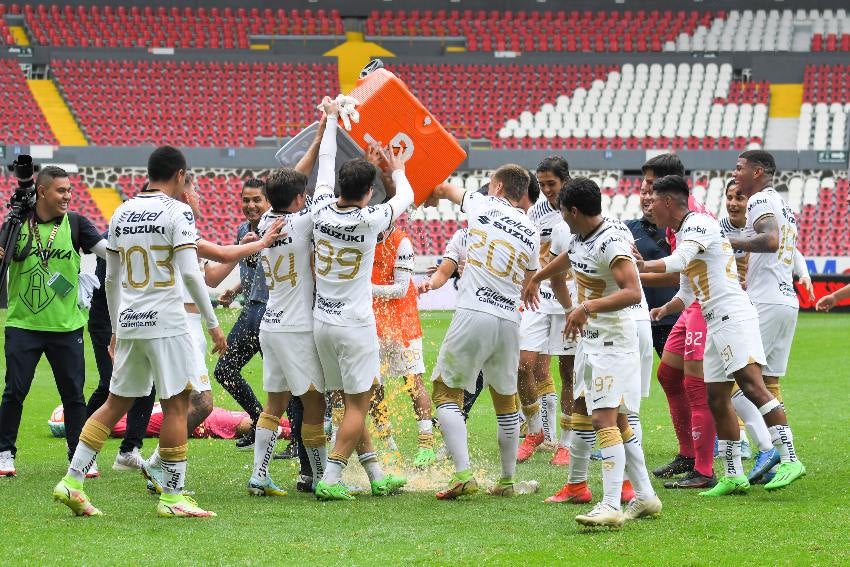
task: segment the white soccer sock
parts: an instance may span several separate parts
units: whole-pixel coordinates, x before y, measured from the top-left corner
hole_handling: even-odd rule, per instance
[[[168,494],[179,494],[183,491],[187,466],[187,461],[169,461],[161,460],[161,468],[163,475],[163,481],[162,485],[163,493]]]
[[[575,483],[587,481],[590,458],[595,441],[595,433],[591,430],[579,430],[573,429],[570,444],[570,462],[568,472],[568,483]]]
[[[88,446],[84,441],[79,441],[72,458],[68,469],[67,474],[78,481],[84,482],[85,474],[96,460],[98,452]]]
[[[385,475],[379,463],[375,452],[369,452],[359,455],[359,461],[361,465],[365,470],[370,481],[371,482],[379,481],[383,479]]]
[[[626,462],[626,458],[625,449],[621,439],[620,442],[601,448],[602,458],[603,502],[614,509],[620,510],[623,479]]]
[[[543,422],[542,420],[540,399],[539,398],[536,404],[537,410],[530,414],[524,414],[528,423],[528,434],[539,434],[543,432]]]
[[[718,448],[719,456],[726,461],[725,472],[727,477],[744,475],[741,457],[741,444],[740,440],[724,440],[720,439],[718,442]]]
[[[556,439],[556,431],[557,429],[555,417],[558,413],[557,407],[558,407],[557,395],[554,393],[548,393],[543,395],[541,399],[540,412],[544,437],[547,442],[554,443]]]
[[[417,420],[418,432],[421,434],[433,434],[433,424],[431,419]]]
[[[467,430],[463,415],[456,403],[444,403],[437,407],[437,415],[443,439],[452,457],[455,467],[456,472],[461,472],[470,468],[470,461],[468,451],[468,447]]]
[[[313,488],[316,484],[323,476],[327,460],[327,455],[326,446],[323,445],[319,447],[305,447],[309,459],[313,477]]]
[[[502,478],[513,478],[516,468],[516,456],[519,445],[519,419],[518,412],[514,412],[507,414],[497,414],[498,436],[502,468]]]
[[[749,436],[755,441],[759,451],[768,451],[772,449],[771,437],[763,418],[757,407],[749,400],[746,397],[741,390],[737,390],[732,396],[732,402],[737,414],[744,422]]]
[[[159,445],[158,443],[153,452],[147,461],[148,467],[153,469],[161,467],[161,458],[159,452]]]
[[[570,437],[571,429],[566,429],[562,427],[560,430],[559,445],[563,446],[568,448],[570,444]],[[561,413],[561,421],[569,420],[571,416]]]
[[[797,460],[796,452],[793,443],[793,436],[789,425],[776,425],[768,428],[773,446],[777,449],[780,455],[782,463],[793,462]]]
[[[656,495],[648,475],[642,445],[636,433],[632,437],[624,442],[624,448],[626,460],[625,471],[634,488],[636,497],[642,501]],[[629,414],[630,419],[634,414]]]
[[[253,471],[253,477],[259,480],[265,480],[268,476],[268,468],[272,458],[277,436],[277,432],[261,427],[257,427],[255,435]]]
[[[344,461],[331,458],[327,458],[323,475],[321,481],[331,485],[337,484],[340,481],[342,472],[347,463]]]
[[[635,435],[642,448],[643,439],[642,432],[642,425],[640,419],[639,414],[635,413],[627,413],[627,420]]]

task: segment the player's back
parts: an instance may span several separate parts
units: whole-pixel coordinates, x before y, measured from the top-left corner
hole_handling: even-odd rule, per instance
[[[295,213],[266,211],[258,222],[258,232],[262,236],[276,220],[283,218],[286,222],[284,231],[272,245],[260,252],[260,261],[269,293],[267,305],[259,329],[267,331],[310,331],[313,325],[313,312],[314,283],[311,266],[312,254],[312,234],[313,224],[309,205],[303,209]]]
[[[539,233],[524,213],[504,199],[475,193],[467,193],[463,201],[463,208],[468,214],[467,248],[466,266],[460,284],[458,307],[490,313],[498,317],[520,322],[520,315],[518,310],[521,289],[527,270],[536,270],[539,265]]]
[[[159,192],[144,192],[124,203],[116,210],[110,223],[108,240],[110,250],[118,253],[121,265],[121,300],[116,334],[120,338],[153,338],[173,336],[184,333],[188,330],[181,291],[177,284],[181,277],[173,262],[176,251],[185,247],[194,247],[197,238],[193,215],[189,206]]]
[[[719,221],[722,235],[727,238],[739,238],[743,236],[745,229],[737,227],[732,223],[729,217],[724,217]],[[743,284],[746,278],[748,259],[748,252],[741,250],[733,250],[733,254],[735,258],[739,281]]]
[[[771,215],[775,218],[779,231],[779,249],[775,252],[751,253],[749,257],[747,277],[747,291],[754,302],[770,304],[782,304],[797,307],[799,303],[793,284],[793,261],[797,238],[797,224],[795,215],[788,205],[771,186],[749,197],[747,208],[747,224],[743,235],[747,237],[755,234],[754,225],[765,216]]]

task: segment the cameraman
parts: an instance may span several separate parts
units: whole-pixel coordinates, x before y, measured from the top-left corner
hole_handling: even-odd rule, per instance
[[[47,356],[64,408],[68,455],[73,455],[86,414],[86,407],[83,392],[85,373],[83,346],[83,328],[87,317],[78,305],[80,250],[105,257],[106,243],[89,220],[68,210],[71,194],[71,184],[67,173],[59,167],[47,166],[39,172],[35,182],[36,200],[34,209],[24,220],[8,270],[8,308],[5,332],[6,383],[0,406],[0,476],[13,476],[15,472],[16,441],[22,414],[23,403],[33,381],[36,367],[43,353]],[[6,252],[0,247],[0,257]]]

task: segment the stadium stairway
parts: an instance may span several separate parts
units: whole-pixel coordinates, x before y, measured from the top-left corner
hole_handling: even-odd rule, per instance
[[[69,146],[87,146],[88,142],[53,81],[49,79],[29,79],[27,83],[36,101],[60,145]]]
[[[394,57],[393,53],[376,43],[365,41],[363,32],[348,31],[346,35],[346,41],[326,52],[324,56],[331,57],[335,56],[338,60],[338,69],[341,92],[348,93],[353,89],[358,79],[361,69],[374,57]]]
[[[765,147],[776,150],[795,150],[800,118],[800,110],[803,99],[803,84],[770,84],[770,93],[769,116],[765,134]]]
[[[25,47],[30,46],[30,41],[25,29],[21,26],[10,26],[9,30],[15,42],[15,45]]]
[[[123,201],[117,189],[110,187],[92,187],[88,189],[90,195],[105,219],[109,220],[117,208]]]

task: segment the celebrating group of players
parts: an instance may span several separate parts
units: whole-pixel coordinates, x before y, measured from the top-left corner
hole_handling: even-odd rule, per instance
[[[570,177],[566,160],[546,158],[532,175],[519,165],[504,165],[493,173],[486,192],[467,192],[444,182],[433,193],[461,205],[469,225],[453,237],[444,263],[417,291],[440,288],[454,267],[461,269],[457,307],[431,375],[436,420],[455,469],[447,489],[437,493],[437,499],[452,499],[478,491],[469,456],[464,398],[488,386],[496,413],[503,475],[488,492],[507,497],[528,488],[516,480],[516,465],[544,444],[556,452],[552,463],[569,466],[568,483],[547,502],[589,503],[592,497],[587,485],[589,461],[596,440],[602,456],[603,498],[592,510],[575,518],[581,525],[621,527],[625,520],[659,515],[662,507],[645,466],[639,412],[641,398],[648,395],[652,365],[652,320],[683,312],[665,347],[659,374],[675,419],[689,412],[710,423],[701,433],[713,443],[715,429],[725,474],[719,481],[692,451],[698,440],[680,441],[681,455],[656,476],[688,475],[676,482],[706,489],[701,495],[718,496],[749,490],[750,482],[771,475],[766,490],[780,489],[804,475],[778,393],[778,378],[784,374],[798,309],[791,280],[796,238],[795,218],[770,184],[776,166],[767,152],[744,152],[738,161],[730,200],[748,198],[746,214],[731,220],[744,225],[739,233],[696,210],[677,157],[647,163],[642,196],[645,212],[659,228],[665,228],[674,253],[658,260],[644,260],[627,225],[602,215],[601,190],[591,179]],[[407,480],[382,470],[365,423],[381,375],[409,376],[420,432],[420,466],[434,461],[429,400],[421,381],[424,369],[412,271],[412,246],[393,223],[414,201],[402,159],[390,149],[371,148],[372,160],[380,164],[390,199],[371,207],[376,169],[367,159],[352,159],[335,172],[338,103],[325,97],[320,137],[298,166],[274,171],[264,185],[270,208],[257,227],[264,248],[259,254],[270,296],[260,327],[266,405],[256,422],[253,469],[247,490],[258,495],[286,495],[268,474],[280,419],[292,395],[300,398],[304,408],[301,436],[311,464],[309,487],[321,501],[355,498],[340,476],[354,450],[369,478],[372,495],[398,492]],[[83,491],[84,478],[113,427],[137,399],[156,387],[164,414],[156,467],[145,461],[142,471],[161,493],[157,512],[163,516],[212,517],[185,493],[187,413],[198,373],[190,327],[205,324],[218,351],[227,348],[199,269],[193,210],[181,200],[188,181],[186,159],[174,148],[162,147],[150,155],[148,188],[116,210],[109,227],[106,290],[114,335],[114,367],[108,400],[86,422],[66,476],[56,485],[53,495],[78,515],[100,515]],[[741,465],[741,441],[736,409],[763,451],[749,481]],[[324,392],[342,392],[344,411],[330,451],[326,451]],[[679,291],[667,304],[649,311],[642,287],[679,282]],[[557,398],[549,371],[549,355],[559,356],[561,377],[560,438],[554,434]],[[675,391],[694,378],[702,378],[690,408],[674,408]],[[309,195],[306,176],[318,155],[316,191]],[[735,261],[749,253],[746,280]],[[198,321],[187,320],[185,303],[194,303]],[[529,430],[520,446],[520,408]]]

